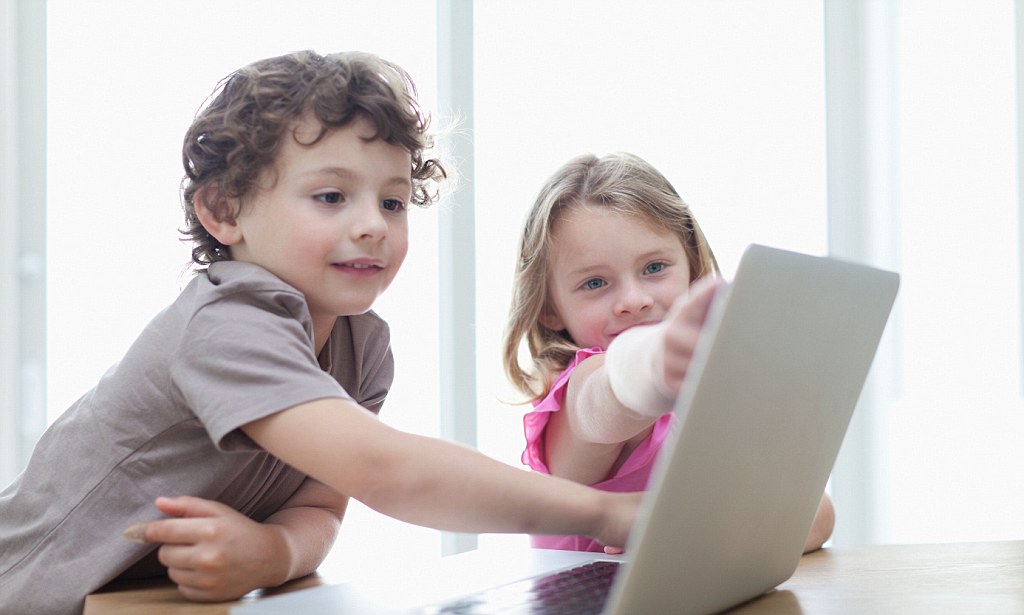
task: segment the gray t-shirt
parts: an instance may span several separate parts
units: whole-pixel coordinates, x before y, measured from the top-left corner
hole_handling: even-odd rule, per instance
[[[340,318],[319,357],[315,356],[311,321],[303,295],[259,266],[229,261],[212,264],[207,274],[194,277],[175,302],[153,319],[121,360],[49,428],[38,443],[25,471],[0,494],[0,613],[80,613],[86,595],[119,576],[139,576],[152,569],[154,546],[133,544],[120,535],[128,525],[162,517],[153,504],[157,496],[190,495],[220,501],[260,522],[274,512],[297,490],[306,476],[257,447],[238,427],[287,408],[319,398],[350,398],[377,413],[394,378],[387,323],[372,313]]]

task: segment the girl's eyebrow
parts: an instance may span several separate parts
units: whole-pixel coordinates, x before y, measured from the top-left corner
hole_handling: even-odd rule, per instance
[[[589,264],[573,269],[567,271],[563,274],[566,279],[571,281],[575,281],[581,278],[589,277],[601,274],[602,270],[607,267],[607,263],[598,263],[594,264]],[[643,261],[654,260],[671,260],[664,250],[654,249],[638,256],[637,260]]]
[[[588,264],[569,271],[566,273],[571,276],[588,275],[592,272],[603,268],[607,265],[604,263],[598,263],[594,264]],[[652,259],[667,259],[669,256],[664,249],[654,249],[641,254],[636,257],[637,260],[644,261]]]
[[[566,272],[567,277],[574,278],[582,276],[588,276],[602,269],[606,266],[602,264],[591,264],[571,270]]]

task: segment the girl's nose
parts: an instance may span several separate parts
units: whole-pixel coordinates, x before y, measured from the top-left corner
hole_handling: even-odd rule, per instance
[[[626,285],[617,297],[615,308],[615,315],[635,314],[651,307],[653,303],[653,299],[650,294],[646,292],[637,285]]]

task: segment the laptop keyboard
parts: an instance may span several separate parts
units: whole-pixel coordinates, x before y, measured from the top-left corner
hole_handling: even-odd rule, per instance
[[[511,615],[515,614],[558,615],[600,615],[607,600],[610,588],[621,562],[598,560],[570,569],[490,588],[435,605],[429,606],[423,611],[424,615],[489,615],[494,614]]]

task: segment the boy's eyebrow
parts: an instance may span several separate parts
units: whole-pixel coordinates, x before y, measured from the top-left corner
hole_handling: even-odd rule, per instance
[[[349,179],[358,178],[358,174],[344,167],[334,166],[327,166],[304,173],[304,175],[310,176],[319,175],[334,175],[343,179]],[[411,186],[411,177],[400,176],[394,176],[385,180],[384,184],[388,186],[394,185]]]

